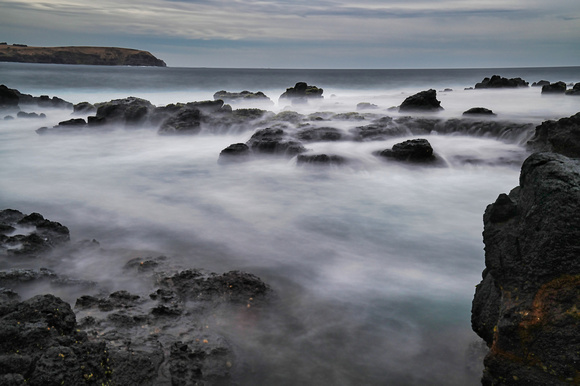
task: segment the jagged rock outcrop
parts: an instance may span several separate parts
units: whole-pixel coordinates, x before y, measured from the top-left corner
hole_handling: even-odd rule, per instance
[[[486,77],[479,83],[475,84],[475,89],[492,88],[509,88],[528,87],[529,83],[524,80],[520,78],[509,78],[502,77],[498,75],[494,75],[490,78]]]
[[[575,84],[574,85],[571,89],[565,91],[566,96],[567,95],[571,95],[576,96],[580,95],[580,82]]]
[[[0,109],[14,109],[19,110],[19,107],[26,106],[36,106],[46,108],[54,108],[71,109],[73,108],[73,104],[55,96],[51,98],[45,94],[37,97],[29,94],[24,94],[15,89],[11,89],[4,85],[0,85]]]
[[[536,127],[535,135],[528,141],[527,146],[529,150],[539,152],[555,152],[570,157],[580,158],[580,112],[570,117],[562,118],[556,121],[551,120],[547,121]]]
[[[437,111],[442,110],[441,103],[436,97],[436,90],[431,89],[429,90],[423,91],[411,96],[407,97],[399,107],[399,111],[404,112],[414,111],[429,112],[433,112]]]
[[[132,66],[148,66],[165,67],[166,65],[164,61],[157,58],[147,51],[133,49],[113,47],[85,47],[81,46],[59,47],[36,47],[20,45],[0,45],[0,62],[46,63],[55,64],[111,65]]]
[[[472,308],[472,326],[474,331],[486,341],[490,350],[484,361],[485,368],[482,380],[483,385],[560,385],[580,383],[580,312],[578,308],[580,301],[580,215],[580,161],[553,153],[534,153],[522,165],[519,185],[508,194],[501,194],[494,204],[488,206],[484,215],[485,268],[482,282],[477,286]]]

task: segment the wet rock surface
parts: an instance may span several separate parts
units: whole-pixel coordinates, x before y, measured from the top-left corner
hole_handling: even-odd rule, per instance
[[[549,120],[536,127],[535,135],[528,141],[527,146],[531,151],[546,151],[555,152],[569,157],[580,158],[580,112],[570,117],[560,119],[556,121]]]
[[[438,160],[433,153],[433,149],[430,143],[425,139],[412,139],[396,144],[390,149],[386,149],[377,153],[376,155],[382,157],[399,161],[418,163],[432,163]]]
[[[477,286],[472,308],[472,326],[474,331],[486,341],[490,350],[484,361],[485,368],[482,380],[483,385],[514,385],[518,384],[551,385],[578,384],[580,380],[580,362],[577,355],[580,349],[580,315],[577,308],[580,303],[580,216],[580,161],[554,153],[534,153],[523,163],[520,178],[520,185],[507,194],[501,194],[494,204],[488,206],[484,215],[485,268],[482,282]]]
[[[17,268],[0,271],[0,381],[4,385],[30,384],[35,385],[85,384],[130,385],[157,385],[161,384],[186,385],[235,385],[235,375],[243,369],[244,357],[221,333],[215,314],[227,314],[234,318],[253,320],[273,298],[272,289],[253,274],[239,271],[218,274],[196,269],[184,269],[174,266],[169,257],[158,256],[129,259],[122,269],[129,280],[140,282],[145,292],[136,293],[121,289],[109,293],[99,283],[70,278],[48,268]],[[33,227],[56,242],[68,242],[68,229],[57,223],[51,222],[36,213],[27,216],[17,210],[0,210],[3,233],[12,233],[22,226]],[[32,294],[40,289],[56,289],[64,287],[76,295],[75,307],[53,294],[39,294],[26,299],[19,298],[18,292]],[[51,262],[45,249],[33,252],[38,265]],[[74,244],[78,251],[85,252],[96,245],[94,241]],[[69,249],[50,250],[65,259]]]
[[[305,82],[297,82],[294,87],[287,88],[285,92],[280,96],[279,100],[288,100],[294,103],[307,103],[309,99],[318,99],[323,98],[323,89],[313,85],[309,85]]]

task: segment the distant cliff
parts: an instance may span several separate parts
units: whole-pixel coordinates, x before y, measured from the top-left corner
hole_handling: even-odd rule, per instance
[[[114,47],[82,47],[78,46],[64,47],[32,47],[21,45],[16,45],[0,44],[0,62],[44,63],[57,64],[78,64],[93,65],[126,66],[148,66],[165,67],[166,63],[162,60],[158,59],[149,52],[140,50]]]

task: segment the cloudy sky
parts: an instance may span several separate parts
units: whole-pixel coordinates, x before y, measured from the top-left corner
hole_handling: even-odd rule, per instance
[[[442,68],[475,67],[561,66],[580,65],[580,0],[360,0],[355,2],[343,0],[21,0],[0,0],[0,41],[38,46],[65,46],[70,45],[115,46],[148,50],[174,67],[374,68]]]

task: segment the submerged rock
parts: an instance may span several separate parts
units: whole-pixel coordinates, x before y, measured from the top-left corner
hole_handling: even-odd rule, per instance
[[[399,108],[399,111],[403,112],[406,111],[416,111],[429,112],[438,111],[444,109],[440,106],[441,102],[436,98],[436,90],[431,89],[429,90],[420,92],[405,99]]]
[[[268,154],[292,156],[305,152],[306,148],[299,142],[293,139],[281,128],[266,128],[257,131],[250,139],[247,144],[254,153]]]
[[[533,151],[551,151],[559,153],[569,157],[580,158],[580,112],[568,118],[562,118],[557,121],[548,120],[536,127],[535,136],[527,142],[527,148]]]
[[[331,154],[332,155],[322,154],[315,154],[311,155],[297,155],[297,165],[306,165],[304,164],[313,165],[322,165],[326,166],[335,165],[341,165],[346,163],[347,159],[342,156]]]
[[[479,83],[475,84],[475,89],[492,88],[509,88],[528,87],[529,83],[524,80],[520,78],[509,78],[502,77],[498,75],[494,75],[490,78],[486,77]]]
[[[218,162],[221,163],[238,162],[246,160],[251,156],[251,151],[248,145],[244,143],[237,143],[229,146],[223,150],[221,152],[219,156]]]
[[[541,80],[537,82],[533,82],[531,86],[534,87],[540,87],[551,84],[550,83],[550,82],[546,80]]]
[[[500,384],[505,385],[527,384],[546,385],[578,384],[580,378],[580,362],[577,355],[580,350],[580,314],[577,307],[580,302],[580,260],[577,255],[580,247],[580,162],[555,153],[537,153],[530,156],[523,164],[520,177],[520,185],[508,194],[501,194],[494,204],[488,206],[484,215],[485,268],[482,282],[477,286],[472,308],[472,326],[474,331],[486,341],[490,350],[485,359],[485,368],[482,382],[486,385]]]
[[[262,103],[273,104],[270,98],[267,97],[264,93],[260,91],[256,92],[244,91],[238,93],[234,92],[230,92],[223,90],[216,92],[213,96],[214,100],[222,100],[226,103],[238,103],[236,102],[253,103],[253,102]]]

